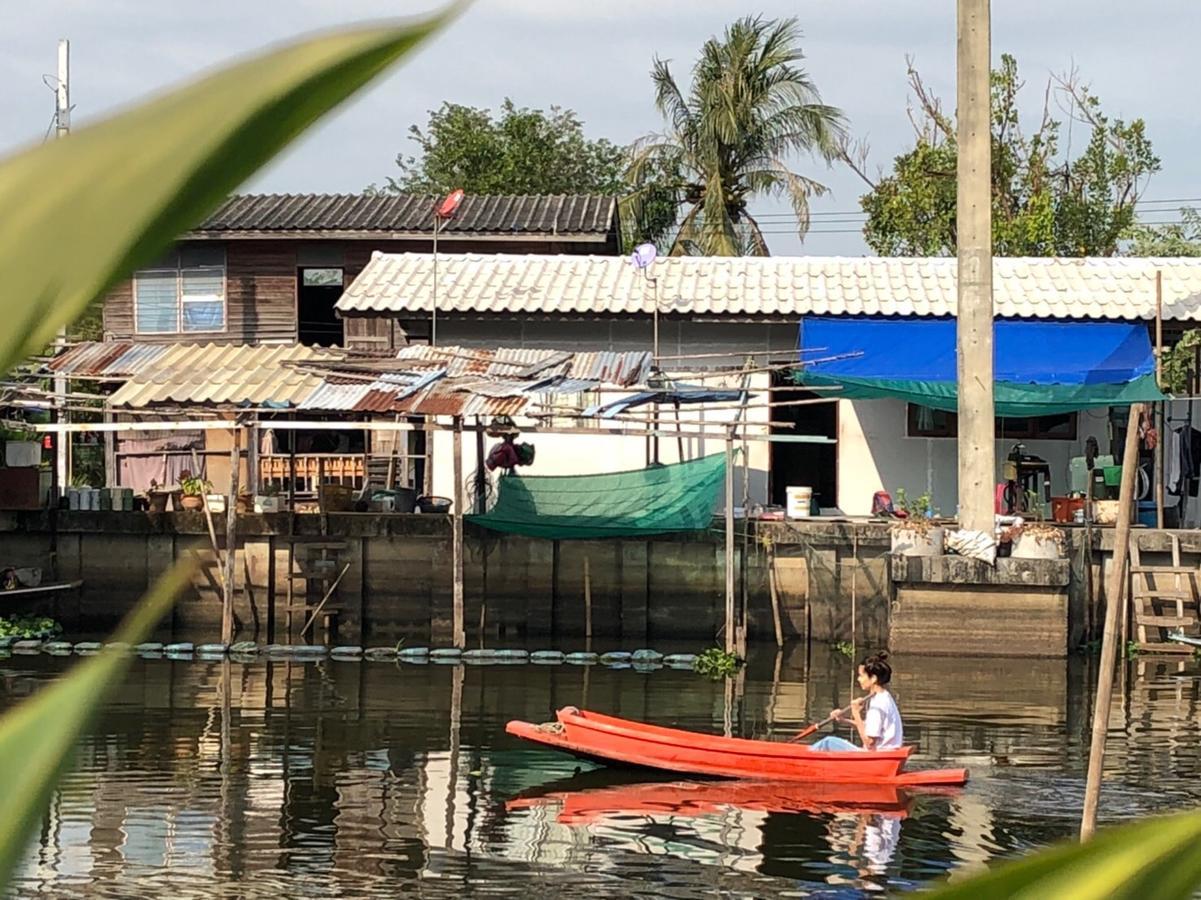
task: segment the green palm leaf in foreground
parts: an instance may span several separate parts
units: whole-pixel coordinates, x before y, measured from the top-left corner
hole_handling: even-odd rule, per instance
[[[129,653],[106,651],[76,667],[72,673],[0,717],[0,885],[9,885],[14,867],[20,862],[28,835],[44,814],[46,803],[70,757],[80,734],[101,705],[108,688],[122,676],[132,659]],[[114,639],[131,645],[142,641],[169,610],[177,593],[185,587],[192,576],[191,566],[179,566],[161,579],[121,626]]]
[[[231,191],[303,130],[417,44],[448,17],[446,13],[411,25],[350,30],[301,41],[231,67],[53,143],[0,161],[0,271],[6,324],[0,331],[0,372],[40,348],[110,285],[160,254],[178,234],[197,223]],[[71,674],[0,718],[0,893],[4,890],[80,734],[129,663],[125,655],[106,653],[77,667]],[[191,578],[190,567],[178,567],[158,583],[118,632],[117,640],[131,644],[143,640]]]
[[[932,900],[998,900],[1005,898],[1071,898],[1075,900],[1099,900],[1109,898],[1172,900],[1192,896],[1201,881],[1201,853],[1197,852],[1201,836],[1201,812],[1154,818],[1103,830],[1087,843],[1062,844],[1036,853],[929,894]]]
[[[62,325],[71,321],[114,282],[157,257],[177,235],[196,224],[244,180],[305,129],[413,47],[447,19],[447,13],[409,25],[339,31],[291,44],[225,69],[57,141],[0,162],[0,276],[4,285],[5,328],[0,330],[0,362],[5,372],[16,359],[42,348]]]

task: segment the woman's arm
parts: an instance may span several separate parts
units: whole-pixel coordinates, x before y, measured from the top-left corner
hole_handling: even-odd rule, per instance
[[[860,710],[861,704],[857,703],[852,705],[852,711],[853,723],[860,736],[864,749],[870,751],[876,749],[877,738],[868,735],[863,716]]]

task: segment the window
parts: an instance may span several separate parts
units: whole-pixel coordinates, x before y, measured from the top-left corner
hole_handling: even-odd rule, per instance
[[[212,332],[225,330],[225,251],[219,247],[186,247],[174,251],[148,268],[134,273],[135,332],[139,334],[167,334],[185,332]]]
[[[997,418],[996,423],[996,436],[1001,439],[1028,440],[1075,440],[1077,435],[1077,416],[1074,412],[1039,417]],[[907,433],[909,437],[948,438],[957,437],[957,414],[913,404],[907,404]]]

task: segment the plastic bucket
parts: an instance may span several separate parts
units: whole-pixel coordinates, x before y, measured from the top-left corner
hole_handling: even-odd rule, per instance
[[[786,514],[788,518],[793,519],[806,518],[810,516],[812,499],[812,487],[806,486],[787,486],[786,491]]]
[[[1157,504],[1153,501],[1138,501],[1138,508],[1137,519],[1140,524],[1150,528],[1155,528],[1157,524]]]

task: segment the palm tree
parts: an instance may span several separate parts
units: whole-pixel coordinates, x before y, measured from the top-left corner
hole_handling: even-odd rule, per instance
[[[656,58],[652,71],[657,107],[669,126],[665,133],[647,136],[632,147],[627,177],[632,190],[626,202],[628,222],[647,223],[668,197],[683,214],[670,247],[673,255],[768,255],[761,227],[746,209],[749,199],[759,196],[787,196],[798,220],[798,235],[803,238],[809,227],[809,200],[828,191],[821,183],[790,170],[786,160],[792,153],[816,154],[828,162],[837,158],[845,124],[842,111],[822,103],[817,88],[797,63],[804,58],[798,44],[800,33],[796,19],[774,20],[746,16],[727,28],[722,39],[709,38],[692,70],[692,83],[686,95],[672,75],[668,62]],[[644,233],[643,238],[662,239],[667,236],[660,224],[659,233]]]

